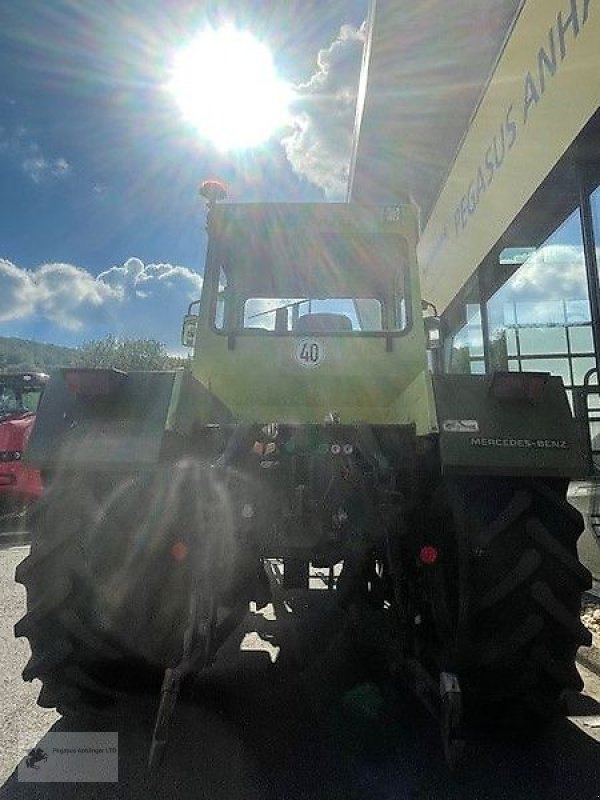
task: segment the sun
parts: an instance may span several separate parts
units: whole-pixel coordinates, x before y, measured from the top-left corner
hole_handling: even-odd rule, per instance
[[[197,129],[198,133],[223,151],[253,147],[266,141],[286,123],[292,90],[278,75],[269,49],[249,32],[229,26],[217,29],[205,29],[175,54],[172,66],[169,86],[184,117]]]

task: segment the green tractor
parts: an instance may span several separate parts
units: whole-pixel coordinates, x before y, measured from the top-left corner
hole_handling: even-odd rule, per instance
[[[391,669],[414,686],[440,716],[446,756],[454,762],[461,748],[461,713],[547,717],[559,710],[562,691],[583,686],[574,664],[578,647],[591,641],[579,618],[581,592],[590,586],[590,575],[577,560],[576,543],[583,527],[581,516],[565,500],[569,479],[587,472],[585,449],[560,379],[544,374],[442,375],[428,368],[435,360],[437,318],[424,315],[416,260],[417,218],[411,206],[377,208],[346,204],[228,204],[218,183],[206,182],[209,239],[201,299],[191,305],[183,324],[183,343],[195,348],[191,371],[126,372],[66,368],[51,376],[26,457],[43,471],[47,491],[32,513],[32,552],[17,569],[17,580],[27,587],[28,609],[15,634],[28,637],[33,654],[22,675],[43,682],[38,704],[64,711],[85,705],[100,709],[141,681],[163,680],[151,758],[155,763],[166,741],[169,719],[183,678],[207,668],[253,602],[285,610],[289,598],[315,597],[315,569],[352,625],[367,631],[375,660],[383,653]]]

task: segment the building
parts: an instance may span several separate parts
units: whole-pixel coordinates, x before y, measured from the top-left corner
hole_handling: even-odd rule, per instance
[[[596,0],[508,0],[485,4],[471,0],[432,0],[417,5],[402,0],[373,0],[360,88],[349,197],[355,201],[388,202],[408,196],[420,206],[422,229],[419,253],[423,296],[440,311],[444,341],[443,368],[449,372],[485,373],[495,369],[547,371],[562,377],[573,403],[573,388],[588,382],[596,385],[600,358],[600,298],[597,255],[600,245],[600,2]],[[600,445],[600,400],[590,395],[592,440]]]

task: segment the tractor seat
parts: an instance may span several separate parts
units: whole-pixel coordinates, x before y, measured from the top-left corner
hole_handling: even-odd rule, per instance
[[[352,322],[350,318],[344,314],[330,313],[309,313],[301,316],[297,319],[294,328],[294,333],[310,333],[339,332],[352,331]]]

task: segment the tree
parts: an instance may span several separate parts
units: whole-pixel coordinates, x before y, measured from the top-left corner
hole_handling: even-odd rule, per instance
[[[156,370],[173,368],[173,359],[169,356],[163,343],[153,339],[119,339],[111,334],[102,339],[88,341],[78,348],[75,361],[78,366],[105,368],[115,368],[125,370]]]
[[[489,349],[490,371],[499,370],[508,370],[508,358],[507,335],[505,330],[496,333],[490,341]]]

